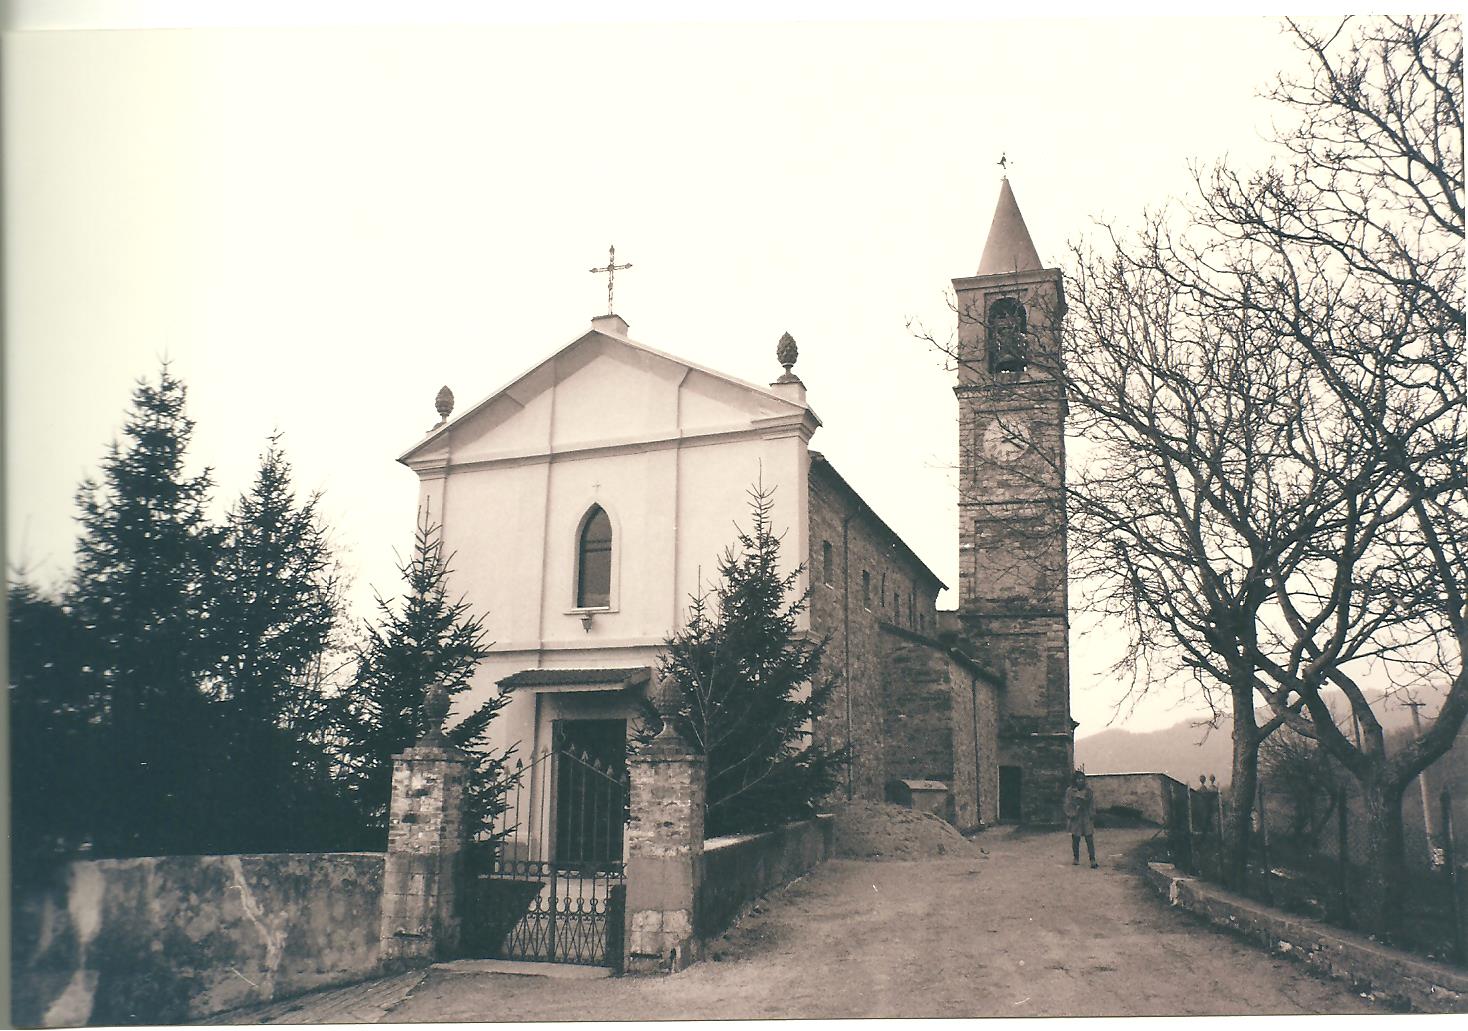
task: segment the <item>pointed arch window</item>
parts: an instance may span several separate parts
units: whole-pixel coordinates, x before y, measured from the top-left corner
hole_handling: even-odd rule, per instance
[[[577,585],[577,608],[601,608],[610,606],[612,558],[612,526],[607,513],[598,505],[593,505],[583,519],[578,544]]]

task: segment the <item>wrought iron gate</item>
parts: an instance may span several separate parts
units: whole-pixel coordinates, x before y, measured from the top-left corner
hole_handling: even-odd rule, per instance
[[[471,850],[470,904],[463,930],[463,950],[466,956],[621,967],[625,892],[623,833],[626,819],[627,781],[621,764],[597,758],[563,740],[556,747],[539,752],[527,763],[520,761],[508,788],[501,838],[477,845]]]

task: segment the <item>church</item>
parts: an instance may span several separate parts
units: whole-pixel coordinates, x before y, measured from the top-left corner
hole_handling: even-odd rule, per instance
[[[953,281],[959,311],[960,565],[957,611],[938,611],[939,578],[813,444],[822,424],[795,369],[799,349],[787,334],[773,351],[782,371],[765,386],[744,381],[634,340],[626,321],[611,312],[486,400],[455,416],[447,389],[439,396],[440,423],[398,459],[420,477],[419,515],[439,527],[453,562],[451,590],[485,616],[492,654],[480,665],[467,707],[503,690],[509,698],[492,731],[494,742],[527,756],[568,746],[615,767],[641,718],[662,643],[686,621],[689,597],[707,590],[736,524],[747,522],[750,485],[773,488],[772,524],[783,536],[782,562],[804,565],[801,584],[810,594],[803,627],[812,640],[827,639],[826,664],[839,685],[814,734],[851,752],[846,797],[922,799],[964,831],[999,821],[1054,823],[1072,764],[1063,472],[1064,397],[1054,374],[1063,304],[1061,271],[1042,265],[1006,178],[977,273]],[[536,789],[554,795],[554,777]]]

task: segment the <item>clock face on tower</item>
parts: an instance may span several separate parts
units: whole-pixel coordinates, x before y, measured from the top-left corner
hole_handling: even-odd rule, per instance
[[[1030,434],[1024,423],[1007,416],[999,416],[991,420],[983,435],[982,448],[985,455],[1002,463],[1010,463],[1022,456],[1029,448],[1031,444]]]

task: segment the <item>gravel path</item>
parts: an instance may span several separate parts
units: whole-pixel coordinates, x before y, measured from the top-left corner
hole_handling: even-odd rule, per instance
[[[1143,884],[1132,861],[1123,859],[1153,835],[1151,831],[1102,831],[1098,842],[1103,868],[1072,867],[1065,835],[997,829],[976,838],[976,855],[909,861],[831,860],[794,885],[774,895],[714,946],[710,959],[675,975],[570,982],[539,977],[434,970],[383,1018],[391,1022],[760,1018],[1051,1016],[1381,1013],[1384,1009],[1334,984],[1170,910]],[[286,1019],[309,1021],[309,1005]]]

